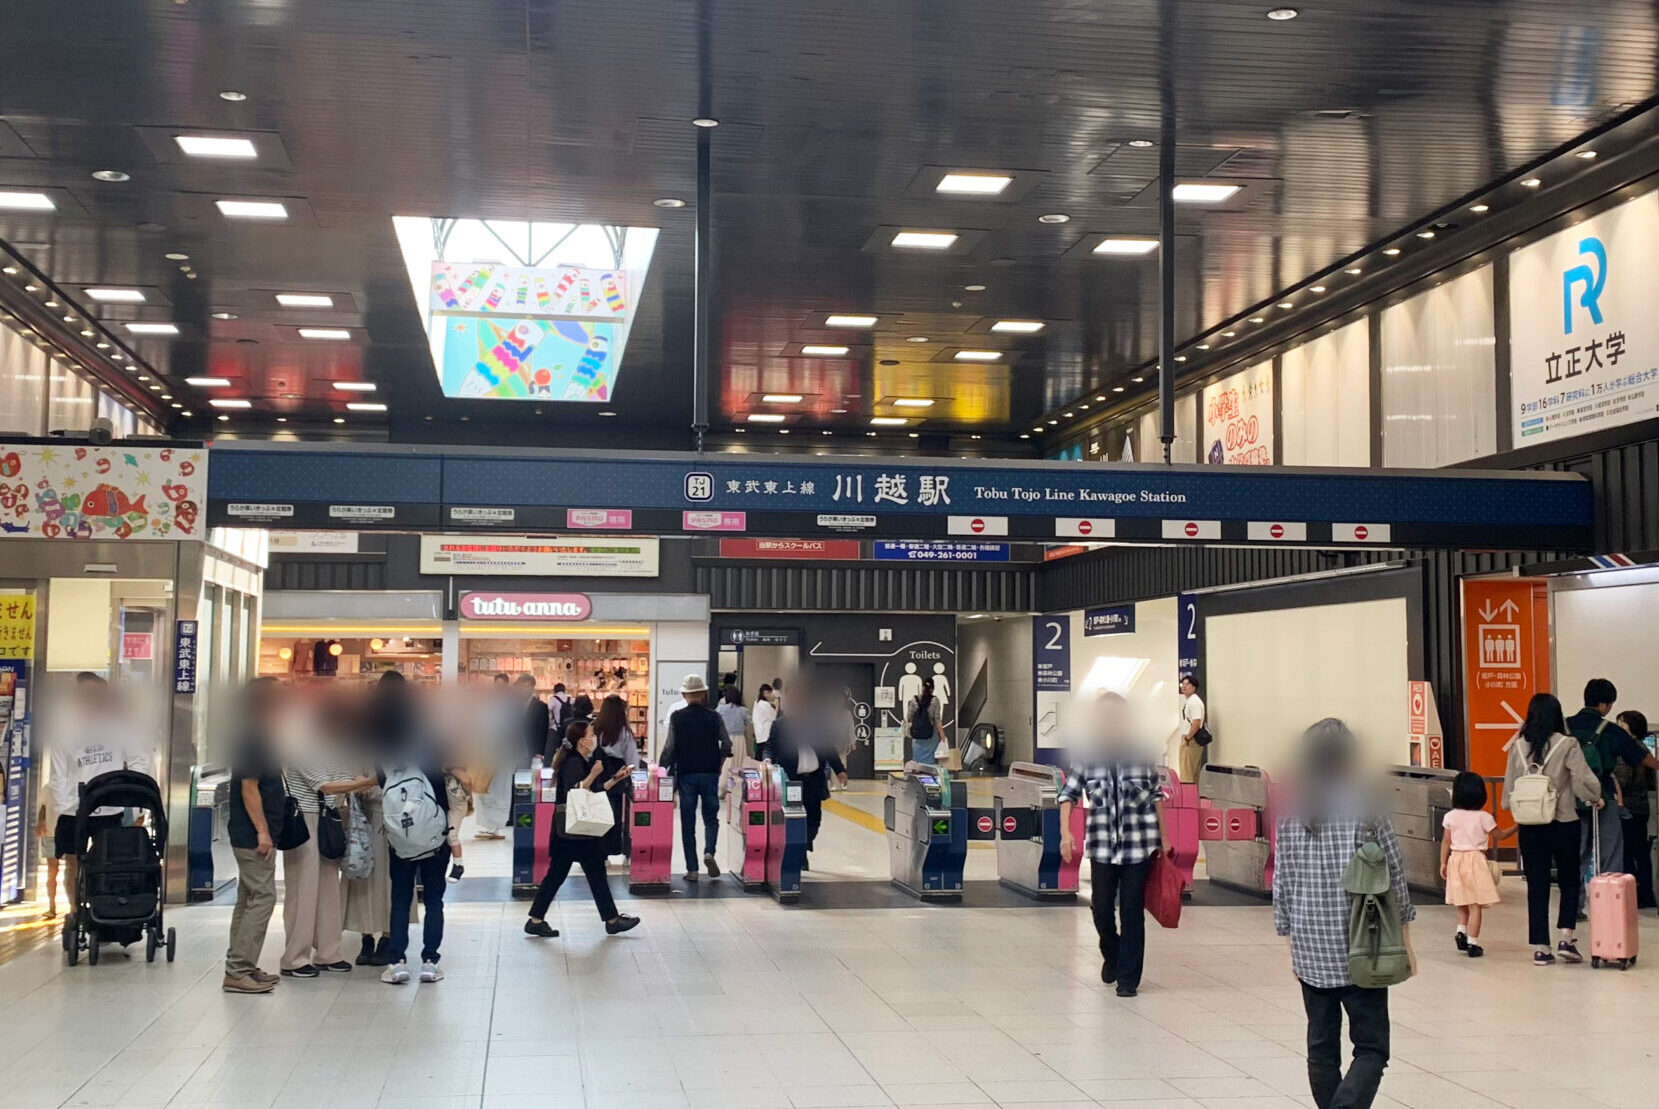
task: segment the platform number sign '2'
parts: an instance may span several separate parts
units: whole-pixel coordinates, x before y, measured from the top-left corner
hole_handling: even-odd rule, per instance
[[[1201,677],[1202,647],[1202,627],[1199,619],[1197,595],[1190,593],[1181,593],[1177,600],[1178,628],[1178,678],[1184,676]]]
[[[1070,663],[1071,614],[1067,613],[1033,616],[1032,641],[1034,703],[1034,718],[1036,722],[1036,744],[1038,748],[1062,746],[1064,738],[1060,733],[1060,723],[1071,688]]]

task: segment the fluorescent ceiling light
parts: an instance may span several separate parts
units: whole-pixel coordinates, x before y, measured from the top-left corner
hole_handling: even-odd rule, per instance
[[[334,328],[299,328],[298,333],[301,338],[316,340],[327,340],[342,341],[351,339],[351,333],[348,329]]]
[[[988,362],[999,361],[1002,357],[1002,351],[976,350],[958,350],[954,356],[955,360],[965,361]]]
[[[905,426],[909,423],[908,419],[899,417],[886,417],[879,416],[871,418],[870,422],[871,426]]]
[[[993,324],[991,331],[996,332],[1031,334],[1041,331],[1045,326],[1044,321],[1028,320],[1000,320]]]
[[[1540,178],[1532,177],[1523,180],[1519,183],[1525,188],[1534,189],[1540,187],[1542,183]]]
[[[1175,184],[1172,190],[1172,197],[1176,202],[1193,203],[1217,203],[1227,200],[1239,190],[1239,186],[1231,184],[1187,182]]]
[[[832,314],[827,317],[825,326],[839,328],[871,328],[879,321],[877,316]]]
[[[790,404],[799,403],[804,399],[802,395],[796,394],[767,393],[762,396],[765,403],[782,404]]]
[[[1145,256],[1158,248],[1158,240],[1149,238],[1106,238],[1092,250],[1095,254],[1119,256]]]
[[[899,407],[909,407],[924,408],[934,406],[935,400],[928,398],[898,398],[893,401],[894,406]]]
[[[957,242],[959,236],[953,232],[917,231],[899,231],[892,237],[891,246],[902,249],[947,250]]]
[[[238,398],[212,398],[209,402],[211,406],[224,409],[247,409],[253,407],[250,400]]]
[[[224,217],[236,219],[283,220],[288,219],[288,212],[283,203],[272,201],[236,200],[221,199],[215,202]]]
[[[347,411],[358,412],[383,412],[387,411],[387,404],[379,402],[350,402],[346,405]]]
[[[124,325],[128,331],[134,334],[151,335],[179,335],[179,327],[173,323],[133,322],[129,322]]]
[[[375,392],[377,387],[375,383],[364,381],[338,381],[333,383],[333,388],[338,391],[351,392]]]
[[[787,418],[784,414],[769,413],[752,413],[747,416],[747,422],[762,423],[783,423]]]
[[[849,348],[843,345],[814,345],[810,344],[802,346],[802,354],[806,356],[822,356],[833,357],[847,355]]]
[[[238,159],[253,159],[257,157],[257,149],[251,140],[243,138],[197,135],[176,135],[175,142],[186,155],[194,157]]]
[[[55,210],[56,206],[52,198],[44,193],[8,190],[0,190],[0,209],[23,210],[36,210],[40,211]]]
[[[205,377],[186,377],[187,384],[200,388],[225,388],[231,385],[230,379],[222,377],[203,376]]]
[[[936,188],[937,193],[990,196],[1001,194],[1012,182],[1013,178],[1007,175],[997,174],[965,173],[947,173],[940,181]]]
[[[319,294],[279,293],[274,297],[281,306],[293,308],[328,308],[333,307],[334,303],[331,296]]]
[[[84,293],[92,299],[100,302],[139,303],[144,302],[146,298],[142,290],[129,288],[86,288]]]

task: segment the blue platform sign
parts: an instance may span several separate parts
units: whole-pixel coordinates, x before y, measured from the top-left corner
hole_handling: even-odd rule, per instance
[[[176,623],[175,640],[174,693],[192,695],[197,692],[197,664],[198,622],[194,620],[181,620]]]
[[[1197,594],[1183,593],[1177,597],[1178,631],[1178,677],[1202,675],[1202,627],[1199,619]]]
[[[946,562],[981,561],[1006,562],[1010,560],[1011,545],[1004,543],[968,543],[900,541],[893,542],[879,541],[874,543],[874,559],[879,560]]]
[[[1033,671],[1034,687],[1037,692],[1071,692],[1070,661],[1070,615],[1065,613],[1033,617]]]
[[[1090,609],[1084,612],[1084,636],[1092,636],[1135,633],[1135,605],[1125,605]]]

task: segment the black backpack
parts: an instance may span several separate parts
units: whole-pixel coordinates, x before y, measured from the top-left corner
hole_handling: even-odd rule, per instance
[[[918,740],[924,740],[935,737],[935,730],[930,711],[932,702],[926,705],[919,704],[912,718],[910,728],[910,738]]]

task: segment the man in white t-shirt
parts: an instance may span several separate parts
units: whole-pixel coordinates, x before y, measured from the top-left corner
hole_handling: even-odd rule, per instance
[[[1197,733],[1205,727],[1206,707],[1199,693],[1199,685],[1191,675],[1184,675],[1180,680],[1181,708],[1181,741],[1179,755],[1179,774],[1183,783],[1195,783],[1205,760],[1205,750],[1196,740]]]

